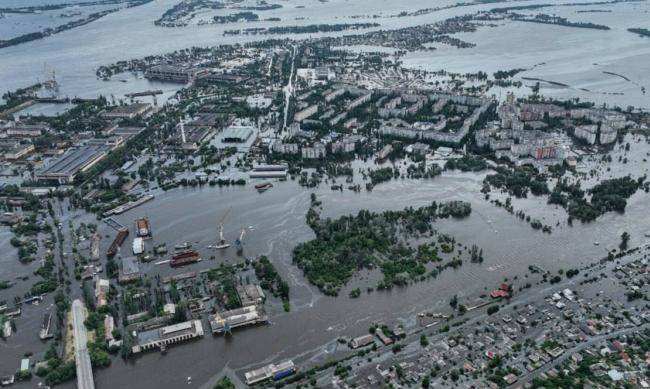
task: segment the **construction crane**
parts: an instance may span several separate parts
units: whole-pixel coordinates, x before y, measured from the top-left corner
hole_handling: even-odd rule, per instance
[[[56,78],[56,71],[53,69],[49,70],[48,65],[44,62],[43,70],[46,80],[42,84],[45,89],[52,92],[56,95],[59,91],[59,84]]]
[[[224,221],[231,211],[232,207],[230,207],[222,217],[220,220],[219,225],[219,237],[218,241],[216,245],[212,246],[212,248],[219,249],[224,249],[230,247],[230,244],[227,243],[224,236]]]
[[[246,232],[246,230],[244,227],[241,231],[239,238],[235,241],[235,245],[237,253],[238,254],[242,254],[243,252],[243,238]]]

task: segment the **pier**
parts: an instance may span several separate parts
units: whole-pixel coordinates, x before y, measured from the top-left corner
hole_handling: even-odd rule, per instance
[[[126,227],[113,218],[112,217],[108,217],[102,220],[112,228],[119,232],[126,228]]]
[[[164,94],[162,90],[148,90],[143,92],[128,93],[124,95],[129,98],[139,97],[152,96]]]
[[[129,98],[132,103],[134,102],[134,98],[137,97],[144,97],[151,96],[153,99],[154,105],[157,105],[157,95],[162,95],[164,91],[160,90],[148,90],[143,92],[129,93],[124,95]]]
[[[147,195],[142,197],[137,200],[128,202],[122,205],[116,207],[106,212],[104,216],[118,215],[154,199],[154,195]]]

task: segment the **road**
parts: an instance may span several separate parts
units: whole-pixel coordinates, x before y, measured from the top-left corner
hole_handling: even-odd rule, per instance
[[[297,46],[293,46],[293,50],[291,62],[291,69],[287,86],[284,88],[285,96],[284,118],[283,122],[283,126],[282,130],[284,131],[288,125],[289,105],[294,92],[294,88],[292,83],[295,70],[295,59],[297,50]]]
[[[527,382],[538,376],[540,374],[549,370],[554,367],[559,365],[572,355],[580,352],[596,344],[606,340],[610,340],[628,334],[650,328],[650,324],[644,324],[644,325],[626,328],[607,334],[600,335],[592,337],[585,342],[581,343],[570,349],[565,350],[561,356],[545,364],[538,369],[521,376],[516,383],[510,386],[510,388],[514,388]]]
[[[92,369],[89,355],[87,347],[87,335],[85,325],[84,305],[78,298],[72,302],[72,313],[74,337],[74,344],[77,380],[77,385],[78,389],[94,389],[94,385]]]

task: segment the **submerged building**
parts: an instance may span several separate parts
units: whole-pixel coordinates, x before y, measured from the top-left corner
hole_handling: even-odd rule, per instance
[[[289,360],[278,364],[270,364],[261,368],[245,373],[246,384],[251,385],[270,379],[277,381],[295,373],[296,371],[293,361]]]
[[[153,349],[158,348],[163,352],[169,345],[193,339],[204,335],[202,324],[200,320],[193,320],[164,327],[136,333],[135,339],[136,345],[131,348],[134,354]]]
[[[213,334],[222,334],[230,331],[233,329],[240,327],[259,324],[268,322],[268,317],[255,305],[217,313],[209,317],[210,326]]]

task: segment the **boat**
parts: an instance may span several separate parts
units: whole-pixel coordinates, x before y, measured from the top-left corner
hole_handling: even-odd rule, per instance
[[[136,231],[138,237],[149,237],[151,234],[150,225],[148,219],[143,217],[143,218],[136,219],[135,223]]]
[[[600,242],[599,241],[595,241],[594,244],[594,245],[599,246],[600,244]]]
[[[145,249],[143,239],[139,237],[135,237],[132,243],[132,250],[134,255],[139,255],[143,253]]]
[[[261,193],[273,187],[273,184],[269,182],[264,183],[255,185],[255,189],[259,192]]]
[[[177,250],[177,251],[190,249],[192,246],[189,242],[185,242],[181,244],[179,244],[174,246],[175,250]]]
[[[169,262],[171,267],[178,267],[187,265],[195,263],[200,260],[200,256],[198,252],[194,250],[187,250],[176,253]]]
[[[43,315],[43,318],[40,331],[39,332],[39,338],[42,340],[48,339],[53,337],[52,328],[52,312],[48,312]]]
[[[159,245],[154,247],[154,254],[158,255],[165,254],[169,251],[168,250],[165,243]]]
[[[128,229],[124,228],[120,229],[120,230],[107,251],[107,255],[108,257],[112,257],[116,255],[120,247],[126,239],[128,237],[129,233]]]

